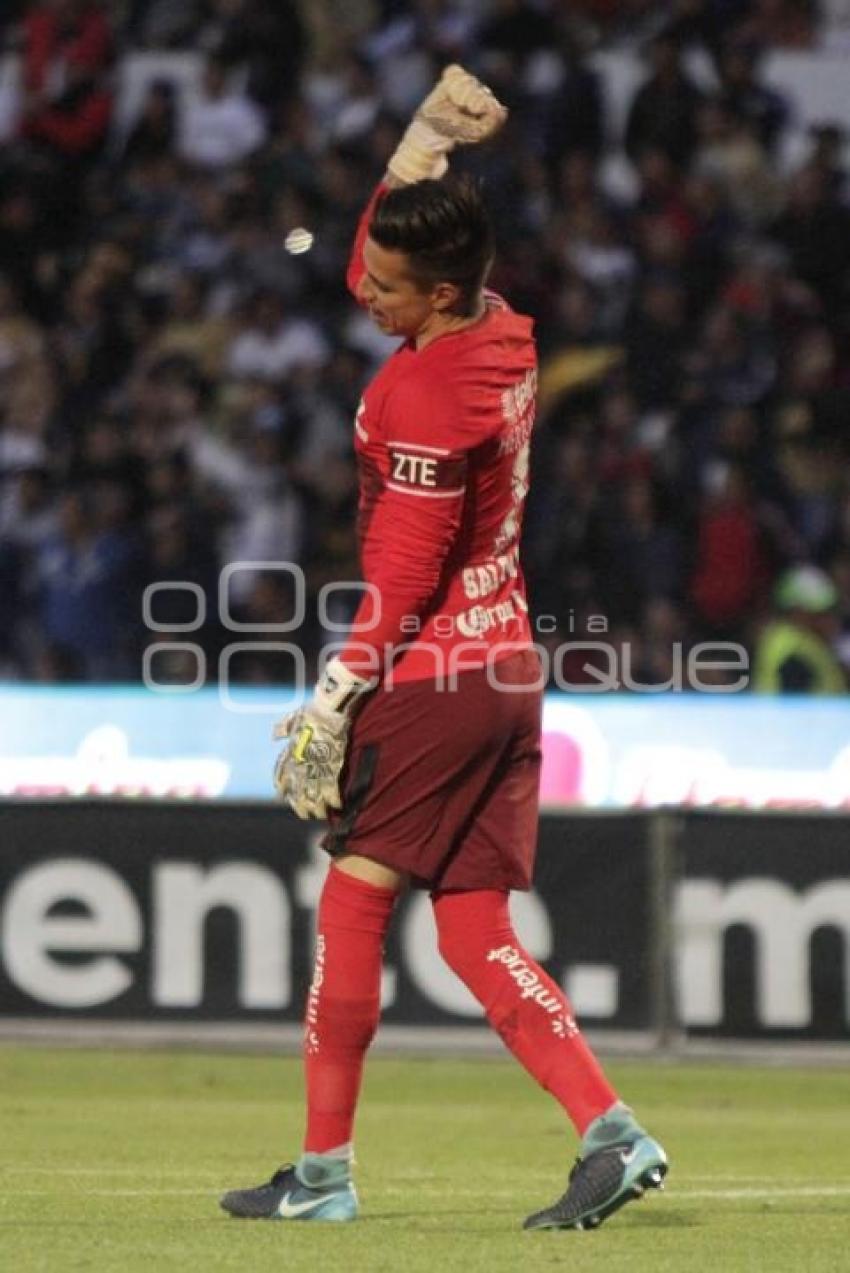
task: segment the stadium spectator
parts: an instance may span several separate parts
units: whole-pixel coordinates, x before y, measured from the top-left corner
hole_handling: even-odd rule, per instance
[[[328,139],[334,146],[356,146],[364,141],[375,129],[381,109],[381,100],[376,79],[368,63],[362,58],[352,57],[345,62],[340,79],[340,99],[333,113],[333,120],[329,122]]]
[[[39,652],[51,664],[57,661],[78,680],[122,680],[138,676],[139,652],[138,614],[141,603],[141,545],[128,517],[128,500],[119,486],[99,490],[96,507],[92,493],[70,490],[61,498],[59,530],[43,542],[35,564],[35,608],[45,647]]]
[[[847,305],[850,273],[850,209],[839,202],[832,182],[821,166],[809,162],[794,175],[788,187],[786,208],[772,227],[772,236],[788,250],[795,275],[811,287],[821,302],[829,318],[834,321]]]
[[[670,407],[676,400],[682,378],[682,361],[688,345],[685,323],[686,309],[684,290],[675,273],[658,271],[645,278],[624,328],[630,382],[638,402],[642,408],[649,410]]]
[[[272,291],[262,290],[251,299],[243,329],[234,336],[226,356],[227,373],[233,377],[278,382],[284,381],[298,368],[317,368],[327,361],[329,350],[317,326],[308,319],[288,317],[282,297]]]
[[[23,467],[14,474],[5,491],[0,508],[0,541],[30,551],[40,548],[48,537],[57,531],[57,511],[54,493],[51,489],[47,469],[43,466]],[[7,611],[6,618],[11,618]]]
[[[697,628],[708,635],[734,639],[743,636],[746,620],[763,597],[768,577],[766,554],[756,508],[745,475],[739,466],[719,464],[713,475],[711,487],[705,492],[697,517],[696,555],[689,590],[698,621]]]
[[[122,158],[126,163],[160,159],[175,153],[177,138],[177,116],[174,84],[166,79],[157,79],[151,83],[139,114],[123,145]]]
[[[485,51],[494,50],[511,58],[518,57],[523,59],[540,50],[551,48],[556,38],[556,29],[551,15],[543,11],[528,0],[496,0],[492,13],[477,30],[476,37],[478,46]]]
[[[63,161],[77,164],[95,154],[104,142],[111,114],[112,96],[106,77],[111,62],[112,46],[110,30],[101,6],[93,0],[52,0],[48,3],[33,5],[23,20],[23,78],[25,91],[22,108],[22,134],[29,141],[43,147],[53,156]]]
[[[745,228],[756,229],[776,217],[781,205],[781,187],[779,179],[758,136],[757,125],[736,110],[728,101],[717,99],[705,103],[698,113],[699,142],[694,155],[693,168],[695,176],[706,178],[721,190],[726,204]]]
[[[20,302],[34,319],[43,319],[44,291],[39,278],[39,267],[45,260],[44,209],[40,208],[34,181],[21,172],[5,170],[0,178],[0,274],[15,290]]]
[[[637,163],[647,150],[661,150],[679,169],[686,166],[694,147],[697,114],[701,100],[701,94],[683,67],[681,45],[673,35],[662,33],[653,40],[648,50],[652,74],[638,91],[630,106],[625,132],[625,148],[632,161]]]
[[[245,160],[263,144],[267,133],[266,125],[260,109],[236,84],[229,64],[218,57],[207,58],[197,94],[190,97],[184,107],[179,138],[179,153],[187,163],[209,171],[222,172]]]
[[[579,154],[598,159],[603,151],[606,125],[604,91],[599,74],[585,63],[577,38],[567,25],[560,30],[557,48],[561,64],[554,86],[550,90],[544,109],[540,113],[539,129],[542,152],[550,168],[556,168],[561,157]]]
[[[744,29],[749,37],[767,46],[794,49],[810,47],[813,41],[818,7],[817,0],[753,0],[752,11],[743,24]]]
[[[231,682],[252,684],[284,683],[292,678],[297,657],[291,648],[279,648],[287,641],[280,631],[281,625],[295,618],[296,590],[293,576],[279,570],[255,573],[241,603],[232,605],[231,614],[236,621],[250,627],[250,648],[229,652],[228,677]]]
[[[110,77],[113,49],[110,29],[101,6],[93,0],[52,0],[48,3],[32,5],[22,21],[22,93],[19,124],[20,137],[32,153],[28,163],[40,211],[39,226],[44,245],[70,248],[81,229],[83,182],[105,145],[112,112],[112,88]]]
[[[191,46],[197,39],[205,11],[205,0],[130,0],[126,29],[126,37],[132,44],[151,49],[167,49]]]
[[[834,650],[840,627],[836,611],[839,595],[830,577],[813,566],[798,566],[782,576],[776,588],[775,603],[778,614],[763,630],[756,645],[753,687],[757,692],[824,694],[839,694],[847,692],[846,678]]]
[[[847,138],[845,129],[838,123],[823,123],[810,127],[811,149],[809,163],[821,173],[828,193],[841,203],[846,204],[847,175],[844,154]]]
[[[683,47],[702,46],[717,60],[721,52],[736,35],[747,21],[752,7],[752,0],[674,0],[673,5],[664,7],[669,11],[664,14],[663,29],[679,40]]]
[[[769,152],[773,151],[788,116],[788,106],[781,95],[758,81],[757,70],[759,52],[752,44],[740,39],[730,39],[719,54],[718,63],[722,97],[729,110],[742,119],[748,121],[761,145]]]
[[[300,4],[295,0],[277,0],[273,5],[261,0],[211,0],[212,12],[202,34],[203,45],[215,53],[222,63],[244,73],[246,92],[269,113],[298,94],[307,38]]]
[[[613,217],[600,205],[587,204],[578,207],[568,215],[564,226],[565,234],[564,253],[566,266],[581,280],[588,284],[598,303],[600,321],[607,330],[618,330],[621,326],[628,306],[636,270],[635,254]]]
[[[7,475],[0,504],[0,596],[4,597],[0,611],[0,667],[4,676],[15,680],[22,668],[34,672],[27,644],[40,639],[40,633],[34,629],[31,615],[33,563],[47,542],[57,534],[59,528],[57,503],[46,465],[29,464]]]
[[[4,38],[8,28],[19,21],[28,7],[27,0],[8,0],[0,13],[0,45],[5,46]]]
[[[635,624],[637,632],[646,607],[659,599],[674,602],[681,596],[682,552],[680,533],[661,514],[662,493],[647,478],[634,475],[614,491],[603,496],[600,511],[600,532],[595,546],[597,575],[604,612],[613,622]]]
[[[43,330],[25,311],[11,281],[0,274],[0,381],[7,389],[11,378],[22,379],[35,375],[44,374],[47,350]]]
[[[52,337],[62,415],[67,427],[73,429],[95,409],[109,387],[130,369],[134,348],[124,289],[111,287],[98,270],[90,265],[79,272],[70,283]]]

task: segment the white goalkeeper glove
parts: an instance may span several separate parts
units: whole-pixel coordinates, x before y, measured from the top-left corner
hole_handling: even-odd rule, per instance
[[[447,155],[458,145],[478,143],[492,136],[506,121],[507,111],[490,90],[475,77],[456,63],[447,67],[436,85],[420,105],[388,164],[388,171],[403,184],[442,177],[447,169]]]
[[[353,707],[377,683],[358,676],[335,657],[327,665],[317,684],[312,701],[282,718],[274,727],[274,738],[288,740],[275,763],[274,784],[280,797],[301,818],[326,819],[329,810],[341,808],[340,776],[345,759]]]

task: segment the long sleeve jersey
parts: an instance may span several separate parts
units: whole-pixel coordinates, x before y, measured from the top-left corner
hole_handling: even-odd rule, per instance
[[[359,475],[358,539],[365,590],[341,658],[361,675],[392,674],[393,682],[443,678],[505,658],[532,641],[519,549],[523,510],[528,485],[530,440],[534,422],[537,371],[531,319],[513,312],[501,298],[488,292],[486,312],[474,325],[440,336],[420,350],[410,340],[401,345],[367,386],[356,414],[354,443]],[[348,272],[348,285],[356,297],[365,270],[361,254],[375,202],[384,191],[380,186],[361,219]]]

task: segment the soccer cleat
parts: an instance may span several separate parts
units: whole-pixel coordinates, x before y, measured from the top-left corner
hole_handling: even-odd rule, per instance
[[[332,1185],[313,1188],[303,1184],[297,1176],[295,1167],[290,1164],[280,1168],[268,1183],[252,1188],[230,1191],[221,1198],[220,1206],[235,1218],[337,1222],[354,1220],[358,1213],[358,1201],[353,1183],[349,1180]]]
[[[627,1202],[642,1197],[646,1189],[661,1189],[668,1169],[666,1154],[659,1144],[646,1134],[641,1134],[637,1138],[602,1147],[577,1160],[570,1174],[567,1189],[561,1198],[551,1206],[528,1217],[522,1226],[525,1230],[548,1229],[594,1229]]]

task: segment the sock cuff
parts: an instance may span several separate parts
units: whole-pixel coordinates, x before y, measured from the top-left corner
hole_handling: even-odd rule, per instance
[[[350,1145],[323,1153],[305,1151],[296,1166],[296,1176],[303,1185],[314,1188],[329,1187],[347,1183],[351,1177],[351,1168],[353,1161],[353,1151]],[[347,1149],[348,1153],[340,1153]]]
[[[643,1133],[643,1129],[637,1121],[630,1107],[618,1100],[603,1113],[593,1120],[586,1129],[582,1138],[582,1145],[586,1152],[625,1140],[630,1140]]]

